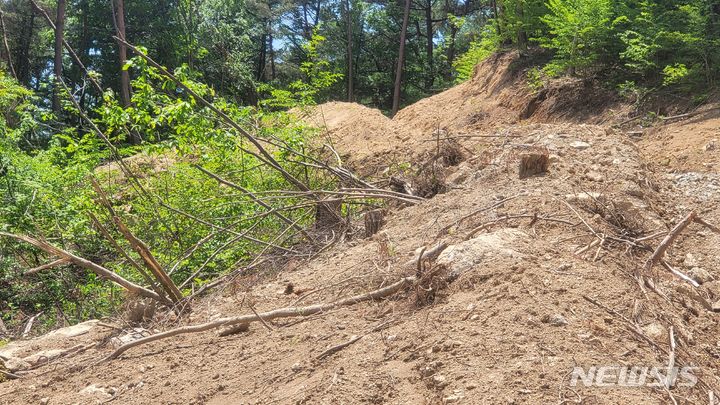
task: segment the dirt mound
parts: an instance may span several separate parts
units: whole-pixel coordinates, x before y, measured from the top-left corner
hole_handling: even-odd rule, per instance
[[[425,160],[437,146],[437,141],[457,138],[470,140],[477,136],[501,135],[504,128],[521,121],[536,122],[605,122],[611,118],[603,114],[618,103],[610,92],[601,89],[593,82],[578,80],[554,80],[547,87],[537,92],[531,90],[527,81],[527,72],[534,59],[521,57],[513,51],[490,57],[477,66],[472,79],[438,94],[419,101],[399,111],[395,117],[388,119],[380,111],[352,103],[333,102],[319,105],[304,118],[310,124],[325,129],[339,150],[347,152],[351,165],[364,175],[386,171],[392,167]]]

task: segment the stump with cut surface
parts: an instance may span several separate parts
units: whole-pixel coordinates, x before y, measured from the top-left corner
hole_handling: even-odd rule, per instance
[[[365,230],[365,236],[370,237],[377,233],[381,228],[384,224],[385,220],[385,211],[382,209],[378,209],[369,211],[364,214]]]
[[[519,156],[519,162],[518,175],[520,179],[522,179],[541,174],[546,172],[549,166],[549,153],[546,151],[535,151],[531,152],[523,153]]]

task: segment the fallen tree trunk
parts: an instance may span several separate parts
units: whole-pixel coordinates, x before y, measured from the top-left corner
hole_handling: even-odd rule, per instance
[[[183,334],[196,333],[226,326],[240,325],[260,321],[268,322],[274,319],[294,317],[305,317],[339,307],[352,305],[362,302],[380,299],[391,295],[416,281],[416,277],[404,277],[396,282],[385,287],[362,294],[350,297],[331,303],[324,303],[303,307],[289,307],[277,309],[266,312],[223,318],[207,323],[182,327],[155,334],[124,344],[104,359],[111,360],[116,358],[126,351],[137,346],[159,340]]]
[[[155,292],[129,281],[102,266],[54,246],[46,242],[26,236],[13,234],[4,232],[0,232],[0,236],[3,236],[21,241],[30,244],[43,251],[58,258],[64,259],[78,266],[91,271],[102,277],[106,278],[124,288],[134,294],[152,299],[167,305],[172,305],[172,302],[166,298],[161,296]]]

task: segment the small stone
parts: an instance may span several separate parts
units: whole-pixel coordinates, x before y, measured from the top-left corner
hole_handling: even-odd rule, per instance
[[[294,372],[298,372],[302,370],[303,369],[302,365],[298,362],[291,366],[291,370]]]
[[[442,388],[448,385],[448,383],[446,377],[442,375],[436,375],[432,377],[432,381],[435,386],[439,388]]]
[[[691,253],[687,253],[683,262],[684,265],[688,268],[698,267],[699,266],[699,262],[697,258]]]
[[[541,319],[542,322],[550,325],[559,327],[560,326],[564,326],[568,324],[568,322],[565,317],[559,314],[555,314],[551,315],[544,315]]]
[[[40,402],[41,405],[47,405],[49,403],[50,399],[49,397],[45,397],[41,399]]]
[[[480,319],[480,315],[476,314],[472,315],[469,319],[472,321],[476,321]]]
[[[592,181],[599,182],[603,182],[605,178],[602,174],[596,171],[589,171],[585,176],[587,179]]]
[[[578,150],[584,150],[590,148],[591,146],[589,143],[581,141],[574,141],[569,144],[570,146],[571,147]]]
[[[464,395],[460,394],[454,394],[443,398],[443,402],[447,404],[454,403],[456,403],[460,401],[464,398]]]
[[[664,326],[658,323],[651,323],[642,327],[643,332],[649,337],[657,340],[665,338],[666,334],[666,330]]]
[[[386,337],[386,340],[391,342],[397,340],[397,335],[390,335]]]
[[[694,267],[688,271],[688,276],[699,283],[699,284],[703,284],[710,281],[714,281],[714,277],[708,271],[703,268],[698,267]]]

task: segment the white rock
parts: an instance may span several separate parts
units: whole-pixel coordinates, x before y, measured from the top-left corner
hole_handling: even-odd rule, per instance
[[[90,384],[79,392],[80,394],[90,396],[94,396],[104,398],[109,398],[112,396],[104,387],[98,386],[94,384]]]
[[[712,274],[703,268],[698,267],[694,267],[688,271],[688,276],[695,280],[700,284],[703,284],[710,281],[714,280]]]
[[[650,324],[643,326],[642,329],[645,333],[647,335],[655,340],[663,339],[666,335],[666,330],[664,326],[658,323],[650,323]]]
[[[568,324],[568,322],[565,317],[560,314],[554,314],[552,315],[547,315],[542,318],[542,322],[549,324],[553,326],[564,326]]]
[[[579,150],[584,150],[589,148],[592,146],[588,143],[583,141],[574,141],[569,144],[572,148]]]
[[[687,253],[683,263],[686,267],[690,268],[697,267],[699,266],[699,262],[697,258],[692,254],[691,253]]]
[[[443,398],[443,402],[447,404],[453,403],[457,403],[461,401],[464,397],[464,395],[460,394],[454,394]]]
[[[442,375],[436,375],[432,377],[433,384],[437,387],[441,388],[446,386],[448,383],[446,377]]]
[[[518,229],[506,228],[494,232],[480,235],[472,239],[450,246],[443,251],[437,259],[436,264],[445,266],[449,271],[449,277],[456,277],[466,272],[474,269],[488,257],[499,256],[509,258],[521,258],[525,256],[517,250],[521,242],[528,239],[528,235]]]

